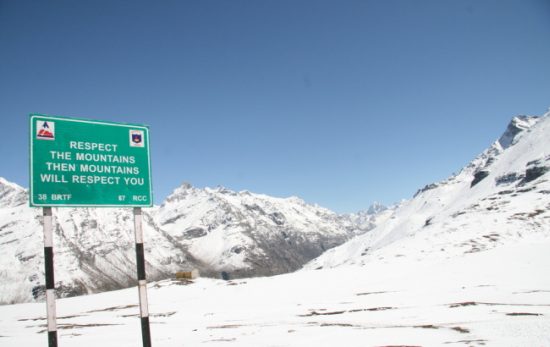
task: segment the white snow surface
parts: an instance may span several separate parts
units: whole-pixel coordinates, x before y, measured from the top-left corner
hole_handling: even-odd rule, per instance
[[[150,284],[148,288],[151,333],[153,346],[251,346],[550,346],[550,278],[547,273],[550,256],[550,239],[525,241],[512,245],[506,245],[483,252],[465,254],[435,262],[429,259],[392,258],[386,261],[373,261],[366,266],[346,265],[331,269],[299,271],[291,274],[226,282],[212,279],[199,279],[188,285],[168,280]],[[57,300],[59,346],[93,347],[98,346],[141,346],[141,337],[137,289],[130,289]],[[0,346],[44,346],[47,340],[44,303],[0,306]]]

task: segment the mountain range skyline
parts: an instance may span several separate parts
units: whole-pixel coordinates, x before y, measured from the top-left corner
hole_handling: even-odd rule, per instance
[[[544,201],[546,180],[541,179],[549,170],[548,142],[547,135],[550,117],[549,113],[541,117],[514,117],[500,137],[459,172],[443,181],[435,182],[418,189],[414,197],[388,208],[377,203],[356,214],[338,214],[324,207],[309,204],[297,197],[277,198],[244,190],[237,192],[224,188],[197,188],[183,183],[160,205],[144,209],[145,237],[151,241],[146,249],[148,263],[147,268],[152,280],[163,280],[182,267],[199,269],[206,276],[217,277],[222,271],[236,277],[264,276],[296,271],[312,259],[314,265],[345,261],[350,248],[353,256],[362,258],[372,252],[370,244],[376,239],[384,246],[390,246],[398,240],[435,230],[434,238],[457,234],[458,239],[453,246],[459,252],[468,247],[474,250],[485,249],[511,236],[503,232],[486,233],[479,241],[479,225],[493,225],[490,229],[509,230],[513,237],[518,224],[524,223],[523,214],[536,217],[539,226],[544,226]],[[130,209],[118,208],[56,208],[54,214],[56,222],[55,233],[59,255],[67,265],[61,267],[58,286],[62,295],[70,296],[129,286],[132,282],[133,243],[132,239]],[[0,214],[4,222],[0,227],[0,250],[5,254],[13,254],[3,271],[4,283],[19,283],[20,288],[14,291],[0,288],[4,295],[0,300],[6,302],[28,301],[40,287],[39,238],[32,237],[40,227],[40,211],[27,205],[27,190],[0,177]],[[467,232],[455,233],[459,229],[470,230],[472,240],[464,242]],[[502,208],[503,217],[490,221],[486,214],[497,215]],[[522,228],[525,232],[533,227],[530,222]],[[426,240],[430,252],[437,250]],[[498,224],[505,217],[510,223]],[[385,252],[392,247],[381,247]]]
[[[502,135],[498,137],[496,141],[503,144],[503,146],[509,145],[509,144],[517,133],[524,129],[525,125],[523,119],[527,119],[527,123],[537,119],[548,115],[548,113],[545,114],[540,116],[531,116],[519,115],[513,117]],[[337,212],[341,214],[349,214],[365,212],[369,210],[375,210],[380,208],[384,209],[390,206],[394,206],[413,197],[413,193],[409,196],[403,196],[396,201],[385,203],[375,200],[368,205],[360,207],[358,210],[354,211]],[[202,187],[193,185],[192,182],[188,182],[184,178],[178,187],[177,185],[166,197],[161,200],[158,198],[155,199],[155,205],[163,204],[166,199],[172,194],[183,186],[187,186],[204,189],[232,189],[229,187],[219,184],[213,187],[207,186]],[[290,195],[288,196],[277,196],[280,198],[294,198],[305,199],[297,195]],[[25,189],[29,188],[17,182],[12,182]],[[247,192],[251,190],[245,188],[240,190],[240,192]],[[255,192],[256,194],[265,195],[270,195],[262,192]],[[310,203],[322,207],[327,207],[316,203]],[[415,194],[418,193],[418,186],[415,192]],[[0,176],[0,178],[6,179],[4,177]]]

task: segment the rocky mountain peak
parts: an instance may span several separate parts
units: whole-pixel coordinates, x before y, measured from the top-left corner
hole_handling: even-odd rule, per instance
[[[174,189],[174,191],[167,197],[163,203],[163,205],[168,202],[171,202],[178,201],[184,198],[191,192],[195,189],[191,184],[187,182],[183,182],[178,188]]]
[[[27,202],[27,194],[25,189],[14,183],[8,181],[1,177],[0,178],[0,207],[12,207],[21,205]]]
[[[192,185],[191,184],[187,182],[183,182],[180,187],[183,190],[187,190],[192,188]]]
[[[519,138],[519,134],[526,130],[530,128],[540,120],[540,117],[532,116],[520,115],[512,118],[508,125],[506,130],[503,135],[499,138],[498,142],[503,149],[505,149],[516,143]]]
[[[386,206],[378,202],[375,202],[371,204],[371,206],[366,210],[367,214],[371,214],[371,215],[379,213],[384,211],[388,208]]]

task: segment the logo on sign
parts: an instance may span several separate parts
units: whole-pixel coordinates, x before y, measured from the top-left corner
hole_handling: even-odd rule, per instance
[[[141,130],[130,130],[130,146],[133,147],[144,147],[143,131]]]
[[[55,138],[55,123],[51,121],[45,121],[37,120],[36,127],[36,139],[54,140]]]

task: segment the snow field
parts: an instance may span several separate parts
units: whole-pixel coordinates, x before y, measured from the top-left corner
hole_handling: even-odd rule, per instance
[[[550,280],[545,271],[550,263],[549,240],[536,243],[528,242],[438,261],[395,258],[391,261],[373,262],[367,266],[344,266],[332,269],[299,271],[288,275],[232,281],[199,279],[189,286],[168,280],[148,285],[153,346],[337,346],[382,346],[397,345],[422,346],[550,346]],[[58,317],[60,345],[86,347],[101,344],[107,346],[141,346],[136,288],[117,291],[58,300]],[[44,303],[0,306],[0,345],[5,346],[37,346],[46,344]]]

